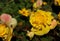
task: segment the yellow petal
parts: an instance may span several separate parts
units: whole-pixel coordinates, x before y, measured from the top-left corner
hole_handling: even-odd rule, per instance
[[[27,36],[31,37],[30,38],[30,40],[33,38],[34,34],[34,32],[27,32]]]
[[[0,36],[4,35],[6,33],[5,29],[6,29],[4,24],[0,24]]]

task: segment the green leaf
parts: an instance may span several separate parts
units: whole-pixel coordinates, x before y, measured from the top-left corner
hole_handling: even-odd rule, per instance
[[[53,37],[49,36],[41,38],[41,41],[52,41]]]

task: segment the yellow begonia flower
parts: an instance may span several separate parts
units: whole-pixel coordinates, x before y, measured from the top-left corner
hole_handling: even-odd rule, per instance
[[[0,24],[0,37],[4,38],[3,37],[5,38],[2,40],[6,41],[10,41],[12,37],[12,31],[14,30],[10,29],[3,24]]]
[[[21,9],[23,10],[19,10],[19,14],[21,14],[27,17],[30,15],[29,10],[26,10],[26,8]]]
[[[37,10],[37,12],[31,14],[30,18],[30,22],[33,27],[36,27],[43,23],[45,24],[49,24],[50,26],[51,21],[54,17],[51,16],[51,12],[46,12],[41,10]]]
[[[36,12],[31,14],[30,19],[31,20],[29,20],[32,26],[33,26],[31,30],[33,33],[34,31],[34,34],[38,35],[42,35],[47,34],[50,30],[51,29],[50,26],[52,22],[52,21],[54,18],[51,14],[53,13],[41,10],[37,10]]]
[[[54,0],[55,5],[59,5],[60,7],[60,0]]]

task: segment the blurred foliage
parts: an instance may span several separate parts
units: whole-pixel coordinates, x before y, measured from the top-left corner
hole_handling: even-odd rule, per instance
[[[32,4],[31,0],[0,0],[0,14],[5,13],[7,13],[13,16],[13,17],[17,19],[19,26],[18,24],[17,26],[14,30],[14,37],[16,37],[16,40],[14,41],[59,41],[60,39],[60,26],[57,26],[56,29],[53,30],[48,33],[47,35],[43,36],[33,36],[35,37],[31,40],[28,39],[30,38],[26,36],[27,30],[30,30],[31,26],[32,27],[29,22],[28,19],[29,18],[22,15],[18,14],[18,10],[22,9],[23,8],[31,9],[32,11],[33,7],[32,9],[33,2]],[[43,0],[43,1],[48,3],[48,4],[44,6],[43,5],[41,9],[48,11],[54,11],[52,12],[56,11],[58,12],[59,10],[58,11],[56,10],[59,9],[58,7],[57,5],[57,9],[54,9],[53,10],[53,6],[52,3],[53,5],[53,0]],[[56,13],[57,12],[55,12],[55,13]],[[20,23],[21,24],[19,24],[19,23]]]

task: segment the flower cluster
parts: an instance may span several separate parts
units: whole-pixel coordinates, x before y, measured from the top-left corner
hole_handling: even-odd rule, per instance
[[[2,14],[0,14],[0,37],[3,38],[3,41],[11,41],[11,38],[12,38],[13,34],[14,33],[15,36],[20,39],[20,38],[22,39],[25,38],[26,39],[26,36],[25,35],[29,36],[30,39],[29,41],[34,37],[34,35],[37,35],[37,36],[42,36],[49,33],[50,30],[53,30],[54,28],[57,27],[58,25],[60,25],[60,12],[56,12],[56,13],[59,13],[58,15],[57,14],[55,14],[55,10],[53,10],[54,8],[53,7],[57,8],[55,6],[57,6],[59,8],[60,7],[60,0],[54,0],[53,3],[52,0],[47,1],[47,0],[14,0],[13,1],[11,0],[11,1],[9,1],[9,2],[7,1],[7,2],[4,2],[4,5],[2,5],[3,3],[1,2],[1,4],[0,4],[1,6],[0,6],[1,8],[0,9],[1,9],[1,12],[0,13],[2,13]],[[57,15],[57,18],[55,18],[56,16],[55,15]],[[10,14],[7,14],[7,13],[10,13]],[[14,32],[16,31],[16,34]],[[7,4],[7,2],[9,3]],[[13,32],[13,30],[15,31]],[[59,9],[57,10],[58,11]],[[55,30],[53,31],[54,32]],[[24,40],[21,40],[24,41]],[[19,6],[19,5],[21,5]],[[14,7],[14,6],[16,6]],[[13,14],[13,13],[15,13]],[[20,13],[18,14],[18,13]],[[16,19],[18,19],[16,20]],[[21,31],[19,32],[19,31]],[[26,32],[28,32],[26,33]],[[50,2],[51,2],[51,3]],[[6,6],[5,5],[6,5]],[[5,6],[5,7],[4,6]],[[2,12],[3,12],[3,13]],[[20,14],[20,15],[19,14]],[[16,28],[15,28],[16,27]],[[15,29],[14,28],[15,28]],[[23,32],[23,33],[22,33]],[[25,32],[25,33],[24,32]],[[55,33],[54,33],[55,34]],[[50,34],[49,34],[50,35]],[[39,40],[39,39],[38,39]]]
[[[48,11],[46,11],[38,9],[37,8],[41,7],[43,5],[47,5],[47,3],[42,1],[43,0],[37,0],[35,3],[34,1],[33,8],[38,10],[34,11],[30,11],[25,8],[24,8],[21,10],[19,10],[19,14],[23,14],[22,15],[27,17],[28,15],[29,17],[29,21],[32,26],[31,31],[27,31],[27,36],[31,37],[29,38],[32,39],[34,35],[38,35],[41,36],[47,34],[48,32],[56,27],[58,22],[57,21],[52,14],[52,12]],[[59,4],[60,1],[59,0],[55,1],[56,3],[57,1],[59,6],[60,2]],[[33,1],[35,0],[31,0]],[[58,17],[59,17],[59,16],[58,15]]]
[[[0,37],[4,38],[3,39],[3,41],[10,41],[12,37],[13,31],[13,30],[16,26],[17,25],[17,21],[14,17],[13,19],[12,16],[8,14],[3,13],[0,17]]]
[[[57,23],[57,22],[52,15],[52,12],[45,11],[41,10],[36,10],[38,11],[34,12],[31,13],[29,21],[33,27],[31,28],[31,32],[32,32],[36,35],[41,35],[39,36],[46,34],[51,30],[49,29],[54,29],[56,27]],[[29,35],[28,35],[28,36],[32,37]],[[28,34],[30,34],[29,32]],[[32,35],[32,34],[31,33],[31,35]]]

